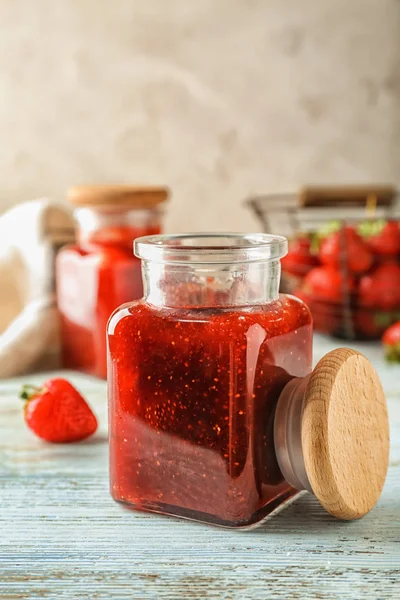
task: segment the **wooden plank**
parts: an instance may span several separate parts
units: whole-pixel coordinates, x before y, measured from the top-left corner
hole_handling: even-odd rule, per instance
[[[108,495],[106,410],[105,383],[76,374],[67,374],[88,398],[100,419],[101,427],[94,438],[78,445],[58,446],[41,443],[24,427],[17,392],[21,380],[4,381],[0,385],[0,599],[23,598],[42,599],[93,598],[100,599],[121,598],[174,600],[213,599],[237,600],[274,598],[386,600],[400,598],[400,366],[388,366],[382,362],[380,349],[372,345],[364,345],[363,350],[377,364],[388,398],[391,426],[391,453],[389,474],[382,497],[376,508],[362,520],[349,523],[338,522],[325,513],[308,493],[303,495],[256,530],[245,532],[226,530],[159,516],[129,511],[114,503]],[[316,359],[334,345],[329,338],[317,337],[315,349]],[[40,382],[44,376],[35,376],[29,381]]]

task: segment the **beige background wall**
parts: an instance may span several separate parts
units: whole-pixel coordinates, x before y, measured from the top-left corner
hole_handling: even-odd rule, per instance
[[[251,192],[291,190],[303,182],[400,181],[400,1],[392,0],[0,0],[0,210],[16,202],[45,194],[60,198],[70,183],[111,181],[167,183],[175,190],[167,224],[170,230],[255,229],[253,218],[241,206],[241,199]]]

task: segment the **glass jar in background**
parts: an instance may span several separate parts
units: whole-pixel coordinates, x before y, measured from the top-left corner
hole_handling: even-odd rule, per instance
[[[259,234],[191,234],[144,237],[135,241],[135,254],[143,260],[144,299],[119,307],[108,323],[108,366],[111,493],[114,499],[130,507],[232,527],[252,527],[301,490],[313,491],[327,511],[343,519],[358,518],[370,510],[380,496],[388,463],[388,424],[385,400],[377,374],[365,357],[349,349],[339,349],[323,357],[312,374],[312,324],[309,310],[300,299],[278,294],[281,258],[288,248],[284,237]]]
[[[63,368],[77,369],[106,379],[106,326],[111,313],[121,304],[141,297],[143,292],[140,261],[132,254],[133,241],[140,236],[160,233],[163,212],[162,205],[167,200],[168,192],[165,187],[101,186],[75,186],[68,191],[68,199],[75,206],[74,214],[77,224],[77,243],[61,250],[57,258],[56,271],[57,299],[61,322]]]

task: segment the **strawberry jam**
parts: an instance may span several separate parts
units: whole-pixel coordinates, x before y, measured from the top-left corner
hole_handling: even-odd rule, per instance
[[[166,190],[140,189],[118,186],[81,186],[70,191],[70,199],[80,209],[75,212],[78,222],[77,245],[64,248],[58,255],[56,268],[57,298],[61,324],[63,366],[106,378],[107,366],[106,331],[108,319],[114,310],[121,304],[141,297],[143,293],[140,260],[131,253],[134,239],[143,235],[160,233],[160,215],[155,206],[166,197]]]
[[[137,240],[136,251],[144,260],[145,299],[121,307],[111,318],[108,327],[109,361],[110,446],[111,493],[115,499],[131,507],[185,517],[232,527],[253,525],[297,492],[284,479],[278,466],[274,448],[273,427],[275,408],[280,392],[293,377],[303,377],[311,371],[312,329],[310,313],[301,301],[290,296],[278,296],[279,262],[285,247],[282,239],[270,236],[224,236],[215,236],[156,236]]]

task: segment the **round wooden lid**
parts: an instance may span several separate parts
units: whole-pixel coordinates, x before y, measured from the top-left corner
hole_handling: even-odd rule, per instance
[[[311,375],[304,398],[301,436],[305,467],[312,490],[325,509],[336,517],[347,520],[359,518],[369,512],[379,499],[386,477],[389,454],[389,426],[385,396],[378,376],[373,366],[361,353],[341,347],[325,355],[319,362]]]
[[[169,190],[165,187],[155,187],[120,185],[79,185],[70,188],[67,194],[68,200],[77,207],[90,206],[113,206],[117,205],[138,208],[151,208],[163,202],[168,198]]]

